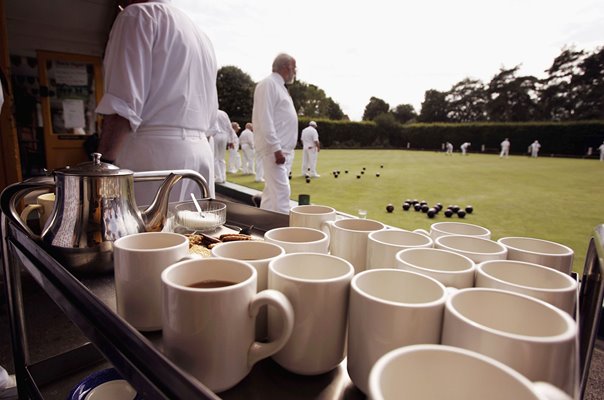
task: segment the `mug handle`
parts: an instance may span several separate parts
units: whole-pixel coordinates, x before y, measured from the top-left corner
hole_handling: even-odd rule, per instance
[[[320,230],[327,234],[329,239],[331,236],[331,231],[336,221],[328,220],[321,223]]]
[[[30,213],[35,210],[38,209],[41,216],[43,214],[44,210],[41,204],[28,204],[22,211],[20,215],[20,219],[21,219],[23,223],[27,224],[27,220]]]
[[[572,397],[565,392],[551,384],[546,382],[533,382],[533,387],[537,393],[545,399],[550,400],[572,400]]]
[[[274,307],[278,312],[282,323],[282,327],[280,336],[269,342],[265,343],[255,341],[250,347],[248,351],[248,367],[250,368],[257,362],[274,354],[283,348],[288,341],[293,331],[294,319],[294,311],[292,305],[284,294],[276,290],[270,289],[266,289],[256,294],[253,299],[250,305],[250,314],[255,320],[261,307],[265,305]]]
[[[426,236],[430,237],[430,233],[423,229],[417,229],[413,230],[413,232],[425,235]]]

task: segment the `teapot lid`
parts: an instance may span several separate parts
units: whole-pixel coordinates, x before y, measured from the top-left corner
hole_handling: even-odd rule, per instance
[[[65,175],[86,176],[120,176],[133,175],[132,170],[121,169],[113,164],[102,162],[100,153],[92,153],[93,160],[79,164],[74,167],[67,167],[53,171],[56,173]]]

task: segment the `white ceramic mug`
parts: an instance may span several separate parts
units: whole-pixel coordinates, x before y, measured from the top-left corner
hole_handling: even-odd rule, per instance
[[[336,210],[331,207],[319,205],[301,205],[290,208],[289,216],[289,226],[306,227],[320,230],[322,225],[326,221],[334,221],[336,218]]]
[[[570,275],[573,266],[574,251],[570,248],[559,243],[540,239],[524,237],[503,237],[497,241],[508,249],[508,254],[507,258],[510,260],[524,261],[546,266]]]
[[[321,253],[326,254],[329,250],[329,236],[324,232],[317,229],[302,227],[283,227],[271,229],[264,234],[264,240],[278,245],[284,249],[286,253],[308,252]]]
[[[472,260],[465,256],[451,251],[431,248],[404,249],[396,254],[397,268],[419,273],[434,278],[446,286],[460,289],[474,286],[475,264]]]
[[[434,279],[414,272],[391,269],[371,269],[359,273],[352,279],[351,286],[349,318],[347,367],[350,378],[359,389],[368,395],[368,376],[374,363],[384,354],[398,347],[414,344],[427,343],[439,344],[440,340],[443,313],[447,292],[446,287]]]
[[[434,240],[440,236],[449,235],[461,235],[474,236],[489,239],[491,238],[491,231],[484,227],[472,224],[459,222],[438,222],[432,224],[430,228],[430,232],[420,229],[415,230],[415,232],[421,233],[432,237]]]
[[[327,254],[307,253],[297,253],[286,255],[273,260],[269,263],[269,288],[282,292],[291,302],[296,316],[292,335],[285,346],[272,357],[279,365],[292,372],[305,375],[315,375],[327,372],[337,367],[345,357],[345,349],[350,282],[354,274],[354,268],[348,261]],[[273,316],[274,311],[269,308],[269,337],[273,337],[279,328],[275,323]]]
[[[348,260],[355,267],[355,274],[366,269],[368,235],[372,232],[385,229],[385,225],[380,222],[368,219],[347,218],[334,221],[326,221],[323,226],[328,228],[330,233],[330,250],[331,254]]]
[[[452,251],[465,256],[469,258],[476,263],[478,263],[489,260],[505,260],[507,257],[507,249],[500,243],[487,239],[475,236],[455,235],[446,235],[435,238],[435,248]]]
[[[174,264],[162,272],[163,306],[163,341],[166,354],[178,365],[215,392],[221,392],[234,386],[248,374],[255,363],[275,353],[287,342],[292,331],[294,318],[293,309],[284,294],[271,290],[256,292],[257,272],[250,264],[239,260],[219,258],[207,258],[184,261]],[[281,335],[264,344],[255,340],[255,318],[260,308],[268,304],[274,312],[273,318],[278,319]]]
[[[543,301],[521,294],[494,289],[480,288],[469,288],[454,293],[447,299],[443,321],[442,344],[459,347],[478,352],[493,358],[513,368],[531,380],[548,382],[570,394],[574,394],[576,370],[576,344],[577,329],[575,321],[565,312]]]
[[[183,235],[170,232],[150,232],[129,235],[118,239],[113,243],[113,254],[117,313],[135,328],[141,331],[153,331],[162,329],[162,309],[161,274],[164,269],[176,262],[189,257],[189,240]]]
[[[368,235],[366,269],[385,268],[393,268],[396,264],[396,260],[395,255],[401,250],[412,248],[429,248],[433,246],[433,242],[430,237],[417,233],[404,230],[394,229],[385,229],[372,232]]]
[[[519,261],[502,260],[486,261],[477,265],[475,286],[505,290],[523,294],[540,299],[565,311],[574,316],[578,284],[571,276],[551,268],[536,264]]]
[[[245,261],[254,267],[257,272],[257,289],[259,292],[268,288],[268,266],[270,261],[285,254],[285,250],[281,247],[275,244],[264,241],[250,240],[238,241],[220,243],[211,249],[211,253],[213,257],[230,258]],[[256,339],[261,340],[265,339],[268,334],[267,319],[267,310],[263,308],[259,312],[256,322]]]
[[[384,355],[378,360],[372,369],[369,381],[369,392],[371,400],[426,399],[471,400],[572,400],[564,392],[544,382],[533,382],[503,363],[479,353],[460,348],[441,345],[414,345],[396,349]]]
[[[51,214],[54,207],[55,201],[55,193],[46,193],[40,195],[36,197],[36,204],[28,204],[22,211],[20,215],[20,219],[26,224],[30,213],[35,210],[37,210],[39,217],[40,229],[42,230],[45,226],[47,221]]]

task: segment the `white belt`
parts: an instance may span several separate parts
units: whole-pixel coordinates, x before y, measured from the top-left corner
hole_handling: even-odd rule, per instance
[[[141,126],[135,133],[136,136],[149,136],[167,138],[178,138],[185,139],[190,137],[201,138],[205,137],[205,132],[201,130],[182,128],[178,127],[164,126]]]

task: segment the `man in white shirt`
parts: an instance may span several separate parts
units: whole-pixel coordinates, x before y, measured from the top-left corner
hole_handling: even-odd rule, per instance
[[[104,96],[95,111],[105,116],[98,150],[105,160],[113,161],[120,167],[135,171],[158,170],[191,169],[201,173],[208,182],[210,194],[214,198],[214,159],[206,135],[215,122],[218,106],[216,84],[217,67],[213,47],[209,39],[186,13],[170,4],[170,0],[141,1],[129,0],[127,7],[117,16],[111,31],[104,58]],[[190,193],[200,196],[201,192],[196,183],[189,179],[185,179],[172,189],[171,201],[190,199]],[[139,182],[135,184],[136,204],[143,205],[151,202],[159,182]]]
[[[452,155],[453,153],[453,146],[450,142],[446,142],[446,155]]]
[[[253,127],[252,123],[247,122],[245,128],[242,132],[239,139],[243,155],[242,160],[242,169],[244,174],[254,174],[254,144]]]
[[[227,144],[227,147],[229,151],[229,172],[234,174],[240,171],[241,167],[241,158],[239,154],[240,142],[239,138],[237,134],[241,128],[237,122],[231,122],[231,133],[230,138]]]
[[[231,136],[232,129],[231,122],[227,113],[221,110],[218,110],[217,117],[214,127],[212,129],[213,134],[214,162],[214,174],[216,183],[222,183],[226,182],[226,152],[227,144]]]
[[[505,157],[507,158],[509,155],[510,142],[507,137],[503,140],[500,145],[501,147],[500,158]]]
[[[598,148],[598,149],[600,153],[600,159],[599,157],[600,162],[604,162],[604,141]]]
[[[537,139],[529,146],[530,154],[531,152],[531,157],[536,158],[538,157],[538,153],[541,146]]]
[[[467,150],[471,145],[471,143],[469,142],[465,142],[460,146],[461,152],[462,150],[462,155],[467,155]]]
[[[302,175],[319,178],[320,176],[317,172],[316,168],[318,153],[320,150],[319,136],[317,130],[317,125],[315,121],[310,121],[308,126],[301,131],[301,140],[303,148]]]
[[[286,54],[279,54],[273,62],[272,69],[273,73],[258,83],[255,90],[252,117],[252,121],[254,128],[255,150],[261,156],[264,169],[265,185],[260,208],[285,213],[289,213],[291,190],[288,175],[294,155],[294,150],[297,140],[297,114],[292,100],[285,85],[293,83],[296,75],[296,62],[294,58]]]

